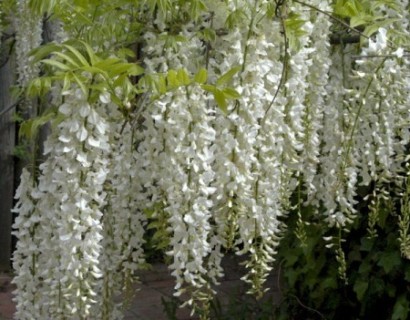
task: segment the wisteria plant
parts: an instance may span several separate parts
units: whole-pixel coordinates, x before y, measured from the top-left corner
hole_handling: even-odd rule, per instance
[[[15,30],[18,86],[26,91],[22,108],[29,108],[35,96],[46,111],[21,124],[20,136],[34,139],[42,125],[49,122],[52,130],[44,145],[41,165],[34,161],[24,170],[16,197],[14,233],[18,240],[13,259],[16,287],[17,319],[121,319],[122,303],[114,302],[122,291],[129,291],[136,271],[144,266],[144,231],[153,229],[156,242],[170,258],[170,269],[176,281],[174,295],[187,297],[186,304],[207,320],[214,291],[224,273],[220,263],[227,251],[243,255],[247,272],[243,280],[249,284],[249,293],[261,297],[266,290],[265,282],[273,267],[277,250],[286,228],[286,216],[296,214],[296,234],[303,243],[309,235],[305,229],[309,222],[304,208],[314,211],[313,218],[320,221],[327,249],[335,255],[339,268],[339,277],[347,281],[344,238],[358,215],[359,187],[369,186],[369,233],[374,235],[378,217],[377,202],[387,198],[402,199],[403,206],[397,212],[397,227],[403,260],[409,258],[408,160],[410,136],[410,115],[409,4],[407,0],[310,0],[233,0],[118,0],[114,1],[16,0],[2,6],[1,30]],[[46,43],[42,26],[53,20],[50,42]]]

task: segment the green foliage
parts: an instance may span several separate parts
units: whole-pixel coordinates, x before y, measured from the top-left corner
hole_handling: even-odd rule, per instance
[[[249,296],[245,296],[241,290],[237,290],[229,296],[229,300],[223,305],[220,299],[216,295],[210,303],[210,310],[209,319],[216,320],[275,320],[274,316],[275,302],[272,297],[262,300],[251,299]],[[182,301],[174,297],[169,299],[163,298],[161,299],[164,312],[168,320],[176,320],[178,307],[182,304]]]
[[[91,102],[97,100],[101,94],[109,94],[110,97],[117,105],[122,106],[134,98],[136,91],[129,77],[142,75],[144,71],[138,64],[126,62],[122,59],[113,56],[108,58],[103,58],[92,49],[90,45],[82,41],[71,41],[58,45],[53,43],[40,47],[32,52],[33,58],[33,63],[41,62],[52,76],[34,79],[29,85],[27,90],[28,96],[41,96],[50,91],[52,82],[57,81],[63,83],[63,91],[70,89],[73,83],[78,85]]]
[[[369,237],[368,228],[368,203],[363,203],[361,214],[353,224],[350,232],[344,236],[345,241],[342,246],[346,262],[347,283],[337,279],[340,266],[334,257],[334,250],[323,238],[330,231],[325,229],[320,220],[315,220],[315,214],[308,208],[304,208],[304,218],[314,221],[304,227],[307,235],[303,246],[293,233],[297,225],[297,216],[290,216],[288,220],[289,229],[280,246],[278,259],[280,260],[284,283],[282,303],[276,311],[277,319],[342,319],[346,320],[365,319],[408,319],[410,295],[410,261],[400,258],[400,244],[398,240],[397,217],[386,201],[381,201],[379,205],[379,218],[375,223],[374,228],[378,235]],[[397,202],[396,207],[400,207]]]
[[[226,86],[241,69],[241,67],[237,66],[229,70],[218,78],[215,85],[204,84],[202,87],[204,90],[209,92],[213,94],[215,101],[220,109],[226,114],[228,113],[228,100],[235,100],[240,98],[240,94],[233,88]]]
[[[337,16],[348,20],[351,28],[360,28],[365,36],[370,36],[377,32],[379,28],[387,26],[399,20],[394,18],[388,19],[385,18],[385,11],[390,8],[394,9],[395,5],[394,1],[378,0],[337,0],[334,5],[334,14]]]
[[[144,251],[148,262],[150,263],[158,261],[163,261],[165,256],[165,252],[169,247],[171,236],[169,225],[168,221],[169,217],[168,213],[165,211],[166,203],[162,202],[159,202],[152,207],[144,211],[148,221],[147,227],[147,231],[145,235],[145,245]]]
[[[163,309],[168,320],[177,320],[177,316],[176,314],[179,307],[181,303],[178,299],[174,297],[169,299],[167,299],[163,297],[161,297],[161,302],[163,306]]]
[[[24,137],[30,139],[28,140],[35,139],[40,128],[50,121],[56,117],[57,113],[55,109],[53,108],[49,108],[45,113],[40,116],[26,120],[26,121],[22,122],[21,127],[20,125],[19,136],[20,138]]]
[[[62,0],[30,0],[29,2],[29,6],[32,11],[37,14],[40,15],[47,13],[51,13],[59,2],[64,1]]]
[[[237,9],[231,12],[228,16],[225,23],[227,28],[230,29],[232,29],[245,21],[249,20],[249,18],[245,11],[241,8],[239,9]]]
[[[400,250],[403,257],[410,259],[410,236],[409,232],[410,226],[410,177],[407,176],[406,187],[401,203],[401,209],[399,219],[399,234]]]
[[[288,40],[290,49],[292,49],[296,51],[300,49],[300,43],[299,38],[305,34],[307,33],[303,30],[303,27],[306,21],[302,20],[299,14],[292,12],[287,16],[287,17],[284,22],[284,26],[286,31],[286,36]]]

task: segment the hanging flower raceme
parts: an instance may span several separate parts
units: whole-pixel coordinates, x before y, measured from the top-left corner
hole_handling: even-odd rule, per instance
[[[243,278],[250,286],[249,292],[260,297],[274,261],[287,214],[297,208],[301,224],[304,202],[322,210],[329,227],[339,227],[338,259],[344,259],[340,235],[356,215],[357,185],[377,185],[370,198],[371,223],[375,224],[379,192],[386,196],[383,184],[402,177],[410,138],[409,91],[409,62],[402,49],[390,49],[388,38],[401,40],[392,30],[379,30],[364,46],[340,44],[330,48],[332,2],[316,0],[308,2],[253,0],[228,1],[206,0],[209,10],[182,5],[177,8],[145,4],[134,8],[138,13],[131,18],[148,22],[138,26],[138,34],[143,34],[137,52],[145,67],[145,75],[130,70],[132,63],[118,63],[116,58],[103,59],[92,52],[95,48],[118,46],[115,36],[104,42],[78,46],[65,43],[44,62],[56,72],[48,80],[61,79],[63,88],[52,85],[52,103],[58,106],[57,116],[52,122],[52,132],[45,145],[46,160],[31,175],[25,170],[17,194],[15,233],[19,241],[14,255],[17,313],[18,319],[120,319],[124,304],[115,302],[122,290],[129,291],[136,270],[144,264],[144,227],[154,233],[153,241],[171,257],[170,268],[176,280],[176,295],[190,294],[186,302],[206,313],[216,284],[223,275],[221,264],[223,252],[231,250],[244,257],[247,273]],[[19,85],[25,86],[39,71],[29,63],[28,52],[40,44],[41,19],[28,14],[29,0],[19,0],[16,24]],[[408,217],[404,215],[400,221],[401,238],[407,243]],[[402,16],[391,7],[379,9],[394,19]],[[116,35],[128,44],[127,26]],[[353,57],[345,51],[359,48],[361,57]],[[127,76],[142,77],[135,88]],[[74,31],[62,23],[61,30],[72,36]],[[122,23],[130,20],[126,9],[120,16]],[[96,11],[96,21],[103,21],[105,16]],[[48,55],[54,44],[38,54]],[[129,50],[121,49],[121,56],[131,56]],[[403,10],[409,2],[397,1]],[[90,36],[85,28],[79,38]],[[406,197],[402,207],[408,211]],[[99,100],[95,93],[103,89]]]
[[[278,96],[283,76],[284,65],[281,61],[281,47],[285,41],[279,33],[265,31],[281,29],[280,21],[273,22],[265,19],[257,23],[258,2],[255,8],[245,2],[240,2],[242,6],[248,10],[249,20],[241,26],[219,40],[218,47],[223,49],[210,62],[211,66],[222,73],[231,71],[233,66],[241,66],[239,76],[233,79],[232,85],[242,96],[228,107],[228,115],[218,111],[215,122],[217,133],[215,160],[216,179],[214,184],[217,190],[215,202],[218,209],[215,215],[220,242],[228,248],[235,248],[240,255],[245,254],[248,260],[246,265],[250,272],[243,279],[251,284],[250,292],[260,295],[263,291],[263,284],[272,266],[281,228],[279,218],[283,213],[283,202],[287,202],[292,190],[290,179],[295,163],[295,147],[291,144],[298,144],[293,132],[285,119],[285,107],[287,99],[281,92]],[[286,146],[285,139],[291,139],[292,143]]]
[[[146,55],[145,62],[147,71],[158,77],[158,72],[168,73],[167,78],[171,87],[169,92],[162,94],[146,107],[144,114],[143,130],[138,134],[139,146],[138,148],[141,166],[139,175],[143,184],[156,220],[165,216],[169,227],[164,230],[169,236],[169,253],[174,258],[170,266],[176,279],[176,289],[178,295],[188,289],[195,297],[189,302],[195,306],[201,298],[195,296],[195,292],[200,293],[200,288],[205,287],[209,289],[207,264],[209,255],[214,245],[210,243],[211,227],[210,223],[212,202],[209,198],[215,190],[209,186],[215,177],[211,165],[214,159],[212,143],[215,139],[215,132],[212,126],[212,112],[209,108],[208,98],[206,92],[188,79],[183,80],[181,76],[188,77],[187,70],[196,71],[196,66],[192,63],[203,55],[204,49],[200,41],[190,29],[195,26],[187,26],[180,34],[189,40],[164,50],[158,42],[158,35],[152,34],[147,37]],[[178,76],[178,83],[172,83],[172,76]],[[216,278],[214,273],[210,278]]]
[[[38,190],[34,184],[34,181],[30,173],[25,169],[23,169],[20,185],[16,192],[15,198],[18,199],[13,211],[17,216],[12,229],[16,229],[13,233],[16,237],[18,241],[13,256],[13,268],[17,274],[12,281],[16,286],[16,312],[15,317],[19,319],[40,319],[42,315],[40,311],[43,298],[41,288],[42,286],[38,261],[41,254],[39,245],[41,242],[41,235],[37,234],[42,223],[42,219],[39,210],[35,207],[39,196]]]
[[[311,11],[309,21],[311,21],[310,42],[307,44],[312,50],[308,58],[311,62],[306,79],[307,86],[304,99],[305,109],[302,122],[304,127],[302,140],[303,142],[303,148],[301,154],[300,167],[306,189],[308,199],[314,195],[316,190],[314,180],[317,173],[317,167],[319,163],[320,147],[321,138],[320,135],[322,128],[325,109],[325,101],[327,94],[327,84],[329,80],[329,69],[331,64],[330,53],[330,43],[329,43],[331,23],[328,17],[316,11]],[[323,11],[330,12],[331,8],[329,1],[313,1],[312,5]]]
[[[117,127],[117,134],[113,135],[110,142],[112,149],[110,155],[110,169],[105,187],[107,194],[107,204],[104,209],[103,224],[103,238],[102,243],[103,251],[100,258],[103,275],[103,284],[99,289],[102,294],[102,298],[94,313],[100,314],[102,319],[121,319],[122,315],[121,309],[123,304],[114,302],[123,290],[127,295],[134,290],[133,285],[135,278],[135,271],[145,263],[143,251],[145,217],[139,208],[144,208],[141,204],[141,185],[137,175],[137,155],[133,139],[133,129],[129,124],[124,127],[119,121]],[[111,113],[115,113],[116,106],[110,105]]]
[[[108,160],[107,153],[110,148],[108,140],[109,127],[99,107],[90,105],[79,88],[65,92],[64,102],[59,108],[59,113],[63,119],[56,127],[46,143],[44,152],[49,158],[40,166],[41,174],[38,180],[38,192],[36,209],[42,222],[36,235],[40,240],[38,246],[39,256],[36,262],[43,285],[38,289],[42,297],[40,318],[55,317],[53,318],[70,317],[78,313],[85,317],[89,315],[91,306],[98,300],[96,289],[102,275],[99,265],[99,260],[101,253],[102,227],[102,208],[105,204],[105,194],[103,187],[108,171]]]

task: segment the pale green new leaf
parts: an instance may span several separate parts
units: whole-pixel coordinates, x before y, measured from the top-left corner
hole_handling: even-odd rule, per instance
[[[112,77],[114,77],[124,73],[136,76],[142,74],[144,71],[144,69],[136,64],[126,63],[120,62],[122,63],[117,63],[112,65],[108,68],[107,69],[107,73]]]
[[[62,49],[61,48],[59,45],[53,44],[49,44],[42,46],[31,51],[30,54],[33,58],[32,62],[35,63],[43,59],[52,53],[53,53]]]
[[[165,94],[167,91],[166,81],[165,76],[161,74],[158,78],[156,82],[155,83],[157,91],[161,94]]]
[[[227,108],[227,103],[226,98],[223,92],[222,91],[217,89],[213,92],[215,100],[219,108],[220,108],[226,115],[228,111]]]
[[[239,99],[241,96],[235,89],[231,88],[226,88],[222,90],[224,91],[223,92],[226,98],[231,99]]]
[[[194,79],[195,82],[200,84],[204,84],[207,80],[207,70],[205,68],[201,68],[195,76]]]
[[[81,66],[69,55],[58,51],[53,52],[53,54],[64,60],[66,60],[66,62],[70,63],[72,68],[77,68]]]
[[[172,88],[171,89],[179,87],[181,84],[178,78],[177,77],[177,72],[174,70],[172,69],[168,71],[167,75],[167,79],[168,87]]]
[[[90,65],[87,60],[77,49],[70,45],[64,44],[63,43],[63,47],[72,52],[79,62],[81,66],[88,66]]]
[[[88,88],[87,90],[86,86],[79,78],[75,73],[71,73],[74,79],[81,89],[86,96],[88,92]]]
[[[243,9],[237,9],[232,12],[231,12],[227,18],[225,23],[227,27],[227,28],[232,29],[236,26],[242,24],[243,22],[248,20],[248,16],[247,15]]]
[[[102,69],[94,66],[83,66],[81,69],[85,71],[90,72],[92,74],[101,74],[108,82],[110,78],[110,77],[108,73]]]
[[[354,28],[358,26],[366,24],[367,22],[363,16],[361,15],[357,15],[359,16],[355,16],[350,19],[350,27]]]
[[[191,81],[187,72],[185,69],[179,69],[177,72],[177,78],[182,85],[186,86],[190,84],[191,82]]]
[[[23,122],[20,127],[19,133],[19,137],[25,137],[29,139],[35,138],[37,134],[39,129],[45,124],[51,120],[56,117],[55,110],[53,109],[49,109],[46,113],[38,117],[34,118],[28,120]]]
[[[70,89],[71,84],[70,73],[69,74],[68,72],[64,74],[63,84],[62,91],[63,92],[64,92]]]
[[[57,4],[57,1],[55,0],[30,0],[29,2],[29,6],[33,11],[33,13],[40,15],[44,14],[45,13],[51,13],[54,8]]]
[[[90,60],[91,65],[93,65],[97,62],[98,58],[95,54],[93,50],[89,44],[83,41],[80,41],[84,46],[86,50]]]
[[[241,69],[241,67],[239,66],[232,68],[220,77],[218,78],[216,82],[216,86],[219,87],[225,85],[230,81],[231,81],[235,74],[237,74]]]
[[[41,62],[48,65],[55,67],[64,71],[68,71],[72,69],[67,65],[61,62],[55,60],[49,59],[43,59]]]
[[[212,85],[205,84],[201,86],[203,90],[207,91],[211,93],[216,93],[214,92],[218,90],[217,89],[216,87]]]

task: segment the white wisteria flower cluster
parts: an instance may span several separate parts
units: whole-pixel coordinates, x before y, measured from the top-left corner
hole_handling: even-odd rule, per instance
[[[145,230],[149,229],[171,261],[169,267],[176,280],[175,295],[189,294],[186,302],[194,308],[208,308],[215,288],[224,274],[221,262],[226,251],[243,256],[247,272],[242,279],[249,284],[249,292],[260,297],[266,290],[266,280],[274,266],[275,256],[290,213],[298,215],[298,228],[304,226],[303,207],[310,206],[329,232],[348,229],[357,213],[357,191],[359,186],[376,185],[370,197],[372,215],[377,211],[377,197],[387,197],[384,182],[402,186],[410,138],[410,83],[409,60],[403,49],[391,45],[397,37],[393,27],[383,28],[360,44],[330,44],[331,35],[338,22],[331,19],[332,1],[288,2],[257,0],[217,1],[204,1],[208,8],[190,20],[175,16],[175,10],[186,13],[188,6],[143,8],[151,20],[142,26],[136,57],[124,48],[122,54],[136,59],[145,68],[145,74],[133,79],[135,96],[121,104],[119,85],[125,78],[117,75],[108,81],[111,70],[100,72],[87,87],[81,81],[115,58],[99,61],[88,52],[89,61],[68,45],[71,60],[80,59],[85,71],[81,73],[55,63],[54,67],[68,74],[61,86],[53,84],[51,101],[59,109],[52,123],[52,132],[44,146],[46,159],[37,170],[24,170],[17,193],[15,231],[18,241],[14,257],[17,310],[17,319],[121,319],[124,305],[116,300],[122,291],[131,291],[136,271],[145,265]],[[39,45],[41,29],[38,18],[23,19],[28,1],[19,0],[18,35],[19,84],[25,86],[38,70],[30,64],[27,52]],[[110,82],[98,98],[85,94],[100,90],[104,81]],[[400,19],[405,15],[392,10],[385,13],[391,18]],[[397,1],[401,9],[408,5],[407,1]],[[103,46],[91,43],[89,50]],[[115,47],[115,38],[107,41]],[[343,256],[340,244],[338,258]],[[404,35],[410,33],[406,24]]]
[[[140,142],[138,146],[138,154],[140,166],[138,175],[145,190],[146,207],[161,207],[161,212],[156,213],[167,216],[167,226],[170,236],[168,254],[174,259],[170,266],[176,279],[176,289],[179,294],[186,290],[194,291],[209,284],[207,280],[209,276],[215,280],[215,275],[209,275],[209,255],[218,243],[212,240],[211,211],[213,203],[209,197],[216,191],[210,184],[214,179],[215,174],[211,165],[214,161],[213,146],[216,136],[212,124],[214,111],[206,93],[197,84],[188,84],[178,87],[154,100],[144,111],[143,129],[138,136]],[[200,58],[204,48],[200,41],[190,29],[195,27],[187,25],[180,34],[188,40],[173,47],[166,47],[166,43],[158,39],[158,35],[150,34],[146,36],[145,58],[146,70],[154,76],[158,73],[171,72],[178,70],[188,70],[192,72],[197,69],[196,61]],[[190,288],[185,288],[185,283]]]
[[[14,280],[18,287],[23,286],[26,290],[35,291],[36,296],[28,301],[20,301],[24,296],[17,295],[17,303],[27,304],[34,303],[30,308],[38,308],[39,318],[49,318],[73,317],[78,314],[89,315],[91,306],[97,299],[96,289],[102,275],[99,264],[102,248],[102,208],[106,203],[104,185],[107,175],[109,162],[107,154],[111,147],[108,139],[109,133],[109,125],[96,107],[89,104],[80,89],[65,91],[64,102],[58,110],[64,120],[59,123],[45,144],[45,154],[49,157],[41,166],[37,184],[27,196],[35,203],[33,218],[35,223],[32,228],[36,240],[37,254],[33,256],[30,271],[34,279],[42,279],[35,288],[18,277]],[[20,270],[28,262],[23,259],[28,249],[20,246],[14,256],[15,269]],[[25,233],[25,225],[17,220],[15,226],[18,239]],[[18,310],[19,319],[31,319],[30,309]],[[23,206],[15,209],[17,213],[30,209]]]

